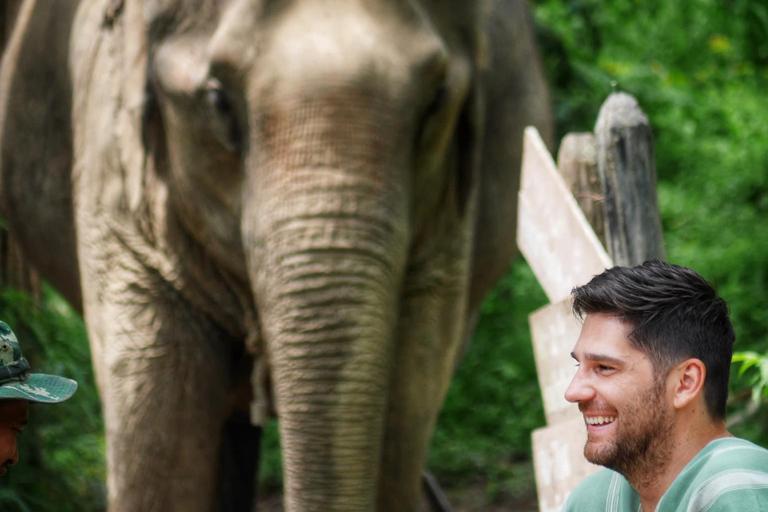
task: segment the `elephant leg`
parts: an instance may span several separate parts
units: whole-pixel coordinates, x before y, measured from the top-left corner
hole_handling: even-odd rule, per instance
[[[86,312],[104,409],[107,443],[109,512],[212,512],[215,508],[223,429],[231,408],[231,363],[227,355],[233,342],[201,314],[185,306],[181,298],[165,289],[166,294],[152,293],[151,297],[125,292],[116,300]],[[127,289],[139,287],[134,281]]]
[[[398,338],[390,390],[378,501],[379,512],[414,512],[421,509],[421,476],[425,466],[431,437],[461,348],[464,318],[464,294],[459,291],[441,289],[441,293],[432,293],[404,298],[398,331],[402,334]]]

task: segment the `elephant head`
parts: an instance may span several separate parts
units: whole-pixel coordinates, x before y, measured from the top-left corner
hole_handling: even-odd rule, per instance
[[[72,196],[83,302],[107,424],[110,510],[211,510],[224,422],[242,403],[239,391],[248,382],[251,359],[266,365],[284,453],[286,510],[416,510],[429,441],[454,368],[482,298],[512,258],[522,127],[535,123],[548,130],[547,99],[524,1],[308,0],[206,0],[96,1],[78,3],[69,45],[68,86],[72,92]]]
[[[167,141],[169,195],[179,220],[216,261],[251,286],[260,324],[260,340],[271,371],[286,466],[286,501],[288,510],[364,510],[413,509],[430,434],[464,333],[476,183],[477,110],[471,75],[475,50],[472,9],[455,5],[464,16],[437,20],[421,6],[405,2],[303,2],[256,6],[244,1],[222,12],[217,23],[181,34],[165,34],[152,42],[149,66]],[[399,496],[399,503],[387,503],[390,495]]]

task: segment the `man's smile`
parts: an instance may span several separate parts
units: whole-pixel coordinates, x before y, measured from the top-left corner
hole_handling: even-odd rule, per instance
[[[589,425],[593,426],[597,425],[601,425],[613,423],[616,419],[616,416],[604,415],[606,416],[584,416],[585,422]]]

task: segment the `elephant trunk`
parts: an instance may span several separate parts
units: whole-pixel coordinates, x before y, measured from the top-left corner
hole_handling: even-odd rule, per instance
[[[310,117],[326,110],[316,103],[296,112],[264,117],[265,130],[272,134],[259,154],[261,161],[249,171],[250,188],[259,197],[245,214],[244,238],[269,362],[283,448],[286,511],[375,510],[384,426],[400,291],[408,244],[406,192],[401,167],[395,160],[396,151],[381,144],[376,132],[387,125],[380,118],[392,119],[384,111],[377,121],[370,109],[355,127],[354,116],[342,114],[346,123],[315,121]],[[296,140],[296,125],[282,126],[285,120],[300,120],[305,137]],[[332,111],[324,119],[338,115],[339,103],[334,101]],[[343,108],[355,110],[349,95]],[[339,125],[339,132],[328,129]]]

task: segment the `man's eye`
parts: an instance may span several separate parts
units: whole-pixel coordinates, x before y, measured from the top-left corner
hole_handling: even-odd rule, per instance
[[[614,368],[609,366],[603,365],[598,365],[597,369],[602,373],[604,373],[609,372],[614,370]]]

